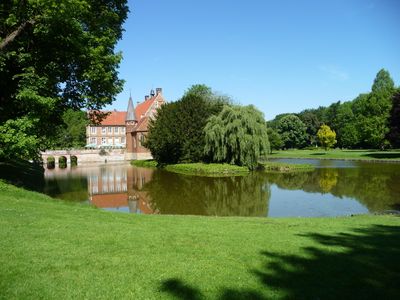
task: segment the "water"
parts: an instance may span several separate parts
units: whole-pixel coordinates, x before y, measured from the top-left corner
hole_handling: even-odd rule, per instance
[[[124,212],[150,214],[232,216],[277,217],[306,217],[335,216],[370,213],[377,213],[400,209],[400,164],[388,163],[375,163],[333,160],[282,160],[277,161],[287,161],[293,163],[311,163],[317,167],[314,171],[290,173],[269,173],[255,172],[247,176],[215,178],[181,175],[161,170],[135,167],[123,164],[115,165],[81,166],[70,169],[62,169],[46,170],[44,192],[51,196],[70,201],[88,203],[103,209]]]

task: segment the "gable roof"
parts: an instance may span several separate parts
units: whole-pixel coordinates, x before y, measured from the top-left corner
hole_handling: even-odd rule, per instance
[[[102,120],[100,124],[102,125],[113,126],[124,126],[127,113],[128,112],[122,111],[112,111],[106,118]]]
[[[154,96],[137,105],[135,111],[137,119],[140,120],[144,115],[145,117],[146,113],[152,105],[157,97],[159,96],[157,95]]]

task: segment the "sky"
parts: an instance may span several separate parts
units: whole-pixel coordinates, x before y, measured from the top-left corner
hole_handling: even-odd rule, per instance
[[[122,51],[124,57],[120,65],[119,74],[125,81],[124,89],[108,109],[126,110],[130,93],[135,102],[142,101],[152,88],[162,87],[164,98],[168,101],[177,101],[192,84],[205,84],[218,93],[230,96],[235,102],[244,105],[253,104],[264,113],[267,120],[273,119],[277,114],[290,112],[295,113],[308,108],[327,106],[336,101],[350,101],[361,93],[369,92],[376,74],[382,67],[389,71],[396,85],[400,85],[400,0],[337,0],[333,1],[309,0],[298,1],[294,0],[167,0],[129,0],[130,13],[124,25],[125,31],[115,50]]]

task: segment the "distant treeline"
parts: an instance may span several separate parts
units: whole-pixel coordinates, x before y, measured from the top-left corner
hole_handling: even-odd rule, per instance
[[[396,87],[388,71],[382,69],[377,74],[372,86],[371,93],[361,94],[352,101],[344,102],[339,101],[327,107],[321,107],[314,109],[308,109],[296,114],[287,113],[278,115],[271,121],[267,122],[269,129],[270,144],[273,149],[288,148],[297,148],[314,147],[318,145],[317,133],[321,125],[327,125],[336,132],[337,147],[344,148],[354,148],[377,149],[396,148],[400,147],[400,88]]]

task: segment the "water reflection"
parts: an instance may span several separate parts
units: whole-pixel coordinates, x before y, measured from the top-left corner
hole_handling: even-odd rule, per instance
[[[163,214],[183,214],[229,216],[268,216],[268,204],[270,196],[270,187],[263,174],[257,173],[242,177],[230,177],[216,178],[184,176],[177,174],[160,171],[154,173],[153,180],[144,186],[152,200],[151,204],[153,208]]]
[[[400,209],[400,164],[379,164],[347,162],[328,162],[323,161],[315,171],[292,173],[255,173],[242,177],[209,178],[180,175],[160,170],[133,167],[128,165],[85,166],[67,169],[46,170],[46,183],[44,192],[52,196],[71,201],[86,202],[103,209],[149,214],[170,214],[232,216],[311,216],[342,215]]]
[[[276,184],[280,189],[298,190],[302,190],[309,193],[329,193],[338,198],[354,198],[367,207],[370,212],[379,212],[387,210],[400,210],[400,164],[395,164],[356,162],[348,162],[354,167],[324,168],[318,168],[312,172],[305,172],[286,174],[267,174],[267,180],[272,184]]]

